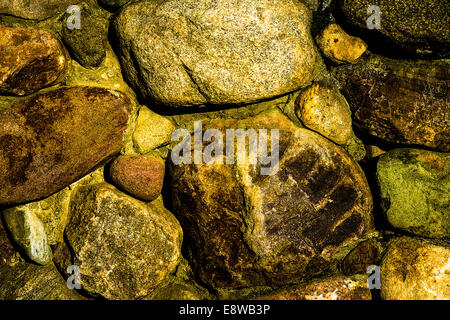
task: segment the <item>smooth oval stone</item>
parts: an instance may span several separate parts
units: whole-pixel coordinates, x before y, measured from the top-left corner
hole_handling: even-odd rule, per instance
[[[89,171],[120,151],[122,146],[123,134],[127,127],[129,115],[132,109],[130,99],[120,92],[94,87],[63,88],[37,95],[8,109],[0,110],[0,205],[8,205],[36,200],[51,195],[86,175]]]
[[[218,0],[212,5],[208,0],[170,0],[168,1],[147,1],[130,4],[123,9],[115,21],[115,27],[120,43],[120,56],[125,78],[141,96],[149,100],[175,107],[211,104],[236,104],[249,103],[289,93],[309,84],[316,75],[316,70],[320,57],[310,34],[311,12],[301,1],[261,0],[256,2],[252,0]]]
[[[162,159],[150,156],[147,157],[143,156],[131,157],[133,156],[120,156],[113,161],[110,170],[110,175],[115,184],[121,189],[129,193],[135,197],[144,201],[153,201],[160,195],[162,190],[165,170],[165,165]]]
[[[289,283],[323,270],[332,264],[338,251],[350,243],[373,230],[372,199],[368,184],[362,170],[341,148],[314,132],[296,127],[280,111],[272,111],[247,120],[221,119],[203,122],[203,131],[215,128],[225,135],[227,129],[245,128],[246,129],[279,129],[279,169],[272,175],[264,175],[260,168],[266,165],[259,162],[255,165],[248,162],[241,164],[176,164],[172,161],[168,162],[172,192],[172,200],[175,215],[179,218],[189,239],[187,245],[193,266],[202,281],[217,288]],[[236,151],[236,157],[243,152]],[[267,138],[269,146],[272,138]]]
[[[2,36],[0,39],[0,93],[7,94],[26,95],[57,82],[64,74],[67,69],[69,57],[61,42],[53,35],[49,32],[45,30],[17,27],[9,27],[0,25],[0,32]]]
[[[373,55],[361,59],[357,64],[337,67],[334,72],[341,86],[342,91],[350,106],[354,119],[353,124],[362,131],[375,137],[391,143],[407,145],[419,145],[442,151],[450,151],[450,136],[448,114],[448,92],[450,84],[449,62],[445,60],[421,61],[395,60]]]

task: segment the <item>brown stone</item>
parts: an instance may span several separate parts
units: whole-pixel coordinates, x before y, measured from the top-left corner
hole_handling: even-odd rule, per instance
[[[361,243],[346,256],[342,262],[341,267],[342,272],[346,275],[363,274],[367,272],[367,268],[372,265],[376,265],[378,262],[380,254],[375,240],[368,240]]]
[[[0,32],[2,35],[0,39],[0,93],[14,94],[19,95],[26,95],[55,83],[63,76],[68,66],[68,56],[61,42],[48,31],[36,29],[16,27],[0,26]]]
[[[48,18],[65,11],[72,5],[78,4],[81,0],[12,0],[0,0],[0,14],[4,14],[4,13],[27,19],[36,19],[40,20]]]
[[[222,119],[203,122],[203,129],[215,128],[223,132],[232,128],[279,129],[279,143],[280,155],[279,170],[272,175],[262,175],[261,164],[183,164],[177,165],[169,161],[170,175],[174,212],[180,220],[189,237],[188,248],[193,267],[202,281],[216,287],[235,287],[271,284],[285,284],[323,270],[333,262],[338,251],[372,229],[372,198],[364,175],[359,166],[341,148],[314,132],[296,127],[280,111],[273,111],[247,120]]]
[[[63,88],[35,96],[22,103],[0,111],[0,205],[27,202],[48,196],[77,180],[108,158],[120,151],[124,132],[127,127],[128,118],[132,108],[130,100],[120,92],[92,87],[75,87],[71,88]]]
[[[0,296],[0,300],[83,300],[86,299],[75,291],[68,288],[66,283],[61,275],[52,263],[45,266],[40,266],[28,263],[19,263],[13,266],[5,265],[0,265]]]
[[[336,275],[312,281],[306,284],[293,286],[273,293],[258,297],[258,299],[267,300],[372,300],[371,294],[366,281],[353,279],[340,275]]]
[[[120,156],[112,163],[110,172],[111,177],[116,185],[123,190],[140,199],[146,201],[154,201],[160,194],[162,189],[164,177],[165,167],[164,162],[160,159],[150,156],[139,156],[135,157],[129,156]]]
[[[450,151],[450,136],[448,114],[448,89],[450,84],[449,69],[449,64],[446,60],[426,61],[418,61],[396,60],[372,55],[362,60],[357,64],[342,66],[335,69],[335,74],[341,85],[343,93],[351,107],[354,118],[354,125],[361,130],[371,135],[389,142],[410,145],[419,145],[443,151]]]

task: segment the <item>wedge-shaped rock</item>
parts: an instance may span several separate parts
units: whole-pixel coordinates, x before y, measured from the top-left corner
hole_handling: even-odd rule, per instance
[[[100,163],[121,150],[123,137],[132,107],[129,99],[119,92],[93,87],[75,87],[71,88],[63,88],[32,97],[24,102],[0,111],[0,205],[27,202],[48,196],[81,178]]]

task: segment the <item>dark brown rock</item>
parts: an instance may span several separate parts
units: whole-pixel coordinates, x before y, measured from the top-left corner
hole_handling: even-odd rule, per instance
[[[0,265],[0,300],[82,300],[86,299],[75,291],[68,288],[66,283],[61,275],[52,263],[45,266],[40,266],[27,263],[19,263],[13,266],[5,265]]]
[[[315,280],[305,284],[293,286],[273,293],[258,297],[258,299],[267,300],[372,300],[371,294],[366,281],[354,279],[339,275],[332,276]]]
[[[380,257],[380,253],[375,240],[368,240],[361,243],[346,256],[342,262],[341,267],[342,272],[346,275],[363,274],[367,272],[367,268],[372,265],[377,265],[378,261]]]
[[[111,177],[116,185],[125,191],[138,198],[145,201],[154,201],[161,193],[164,177],[165,167],[164,162],[160,159],[150,156],[149,157],[143,156],[131,157],[133,156],[120,156],[112,163],[110,172]]]
[[[108,299],[133,299],[143,297],[147,295],[165,280],[168,275],[174,271],[180,261],[181,256],[182,230],[178,222],[172,214],[163,206],[162,202],[156,201],[148,204],[135,199],[119,191],[112,186],[104,183],[78,187],[72,197],[70,212],[71,218],[65,230],[67,244],[70,249],[59,248],[55,255],[55,262],[61,270],[65,270],[70,264],[79,265],[81,287],[92,295],[104,297]]]
[[[2,36],[0,39],[0,93],[14,94],[19,95],[26,95],[57,82],[66,71],[68,64],[68,57],[66,51],[60,41],[49,32],[44,30],[16,27],[0,26],[0,33]]]
[[[48,196],[82,177],[101,162],[120,151],[124,132],[127,127],[128,118],[132,108],[130,100],[120,92],[92,87],[75,87],[71,88],[63,88],[35,96],[22,103],[0,111],[0,205],[27,202]]]
[[[27,19],[35,19],[40,20],[48,18],[63,12],[67,10],[69,6],[74,5],[80,2],[81,0],[12,0],[0,0],[0,14],[4,14],[4,13]]]
[[[373,229],[371,212],[372,199],[364,174],[356,163],[339,147],[314,132],[296,127],[278,110],[249,119],[243,120],[213,120],[203,123],[203,129],[216,128],[222,131],[231,128],[279,129],[280,160],[279,169],[273,176],[261,175],[261,165],[237,164],[186,164],[176,165],[169,160],[170,175],[174,212],[181,221],[188,238],[189,255],[195,270],[202,281],[218,288],[288,283],[323,270],[331,264],[337,251]]]
[[[364,132],[389,142],[410,145],[419,145],[443,151],[450,151],[450,143],[448,93],[450,83],[449,64],[446,60],[428,61],[418,61],[394,60],[372,55],[354,65],[341,66],[335,69],[335,74],[341,85],[343,93],[350,105],[354,118],[354,125]]]

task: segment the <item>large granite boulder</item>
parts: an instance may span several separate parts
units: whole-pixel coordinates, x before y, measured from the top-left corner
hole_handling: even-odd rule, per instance
[[[114,23],[120,43],[120,55],[125,77],[136,91],[143,97],[171,106],[186,106],[210,104],[235,104],[248,103],[273,97],[293,91],[309,84],[314,77],[320,57],[310,34],[311,12],[302,2],[291,0],[220,0],[212,2],[205,0],[176,0],[162,1],[153,0],[134,3],[124,8]]]

